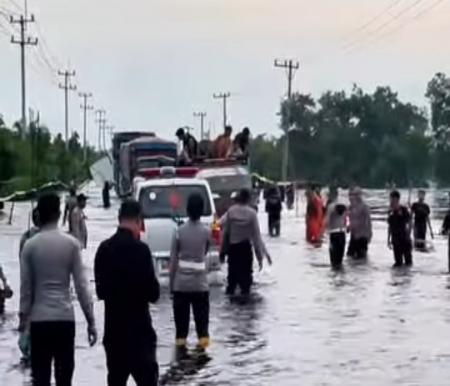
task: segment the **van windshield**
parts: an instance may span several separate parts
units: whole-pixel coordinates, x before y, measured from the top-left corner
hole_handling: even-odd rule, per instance
[[[186,218],[187,216],[186,207],[189,196],[193,194],[198,194],[204,199],[204,207],[203,216],[212,216],[212,210],[208,193],[206,187],[201,185],[184,185],[182,186],[163,186],[147,187],[142,189],[139,196],[139,201],[141,205],[144,219],[159,218]]]

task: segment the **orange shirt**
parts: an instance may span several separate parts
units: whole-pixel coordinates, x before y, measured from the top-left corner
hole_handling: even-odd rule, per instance
[[[223,134],[216,139],[214,148],[215,157],[218,158],[226,158],[230,155],[232,148],[232,142],[231,137],[230,137]]]

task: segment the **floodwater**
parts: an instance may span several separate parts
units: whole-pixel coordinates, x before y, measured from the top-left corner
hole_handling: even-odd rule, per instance
[[[265,239],[275,264],[255,275],[256,283],[253,298],[247,303],[231,302],[223,295],[223,288],[213,288],[211,292],[211,327],[212,345],[209,351],[210,360],[190,367],[188,371],[169,371],[173,356],[174,329],[169,295],[165,292],[157,305],[151,308],[155,327],[159,337],[158,356],[165,385],[227,385],[250,386],[274,385],[369,386],[408,385],[433,386],[448,385],[450,377],[450,280],[447,274],[447,241],[439,236],[434,242],[434,251],[427,254],[416,253],[414,269],[406,270],[391,270],[393,259],[386,245],[385,211],[388,195],[386,191],[370,191],[367,200],[374,209],[375,233],[368,263],[355,265],[347,262],[343,273],[332,273],[329,267],[326,245],[316,250],[304,242],[304,202],[300,201],[298,217],[294,211],[284,214],[281,239]],[[16,333],[19,271],[17,255],[19,235],[27,227],[29,204],[18,205],[12,227],[0,221],[0,260],[13,286],[15,297],[7,303],[7,313],[4,321],[0,323],[0,385],[20,386],[29,384],[29,374],[20,367]],[[83,318],[77,303],[77,346],[74,385],[105,385],[105,359],[101,344],[88,349]],[[91,279],[94,254],[99,242],[114,232],[117,206],[107,211],[101,208],[99,191],[91,187],[87,193],[92,197],[87,211],[90,240],[84,259]],[[446,192],[430,193],[428,199],[433,208],[433,224],[436,234],[440,227],[442,217],[447,207]],[[96,302],[97,323],[102,334],[102,303]],[[264,219],[262,229],[267,233]]]

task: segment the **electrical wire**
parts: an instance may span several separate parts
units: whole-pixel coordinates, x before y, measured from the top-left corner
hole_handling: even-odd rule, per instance
[[[428,6],[418,12],[413,16],[394,28],[389,30],[384,33],[380,35],[376,36],[368,41],[364,47],[359,47],[362,49],[366,48],[384,39],[393,35],[407,27],[410,23],[418,20],[425,16],[440,5],[442,3],[448,0],[437,0],[433,2]],[[356,46],[353,51],[358,50]]]
[[[353,51],[354,49],[364,45],[367,40],[371,40],[372,38],[377,36],[381,32],[382,32],[391,25],[399,20],[408,13],[416,8],[426,0],[416,0],[404,8],[403,8],[398,12],[391,16],[388,20],[383,23],[379,25],[375,29],[370,31],[364,38],[359,41],[357,40],[351,43],[346,45],[343,49],[345,51]]]
[[[350,33],[345,40],[349,40],[350,36],[354,34],[365,31],[366,30],[387,14],[403,1],[404,0],[394,0],[386,7],[380,12],[363,24]]]

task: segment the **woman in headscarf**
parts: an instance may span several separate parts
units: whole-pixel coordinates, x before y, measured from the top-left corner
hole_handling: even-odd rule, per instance
[[[313,188],[309,188],[306,192],[307,201],[306,224],[306,238],[309,243],[313,244],[318,245],[322,242],[322,238],[324,226],[324,205],[321,197],[319,193]]]

